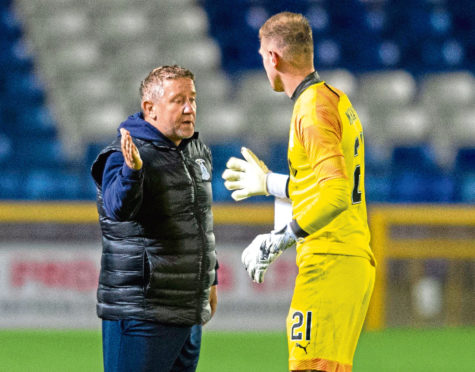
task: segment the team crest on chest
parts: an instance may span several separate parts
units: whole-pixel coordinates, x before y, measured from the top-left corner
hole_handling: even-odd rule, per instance
[[[354,124],[354,123],[357,119],[357,115],[353,107],[349,107],[345,113],[349,121],[350,125]]]
[[[200,167],[202,178],[203,181],[207,181],[211,178],[210,174],[205,165],[205,161],[202,159],[196,159],[195,161]]]

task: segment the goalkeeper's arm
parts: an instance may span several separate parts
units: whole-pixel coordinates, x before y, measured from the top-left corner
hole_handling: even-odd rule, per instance
[[[229,190],[234,190],[231,195],[234,200],[239,201],[247,198],[251,196],[262,195],[272,195],[281,198],[288,198],[288,186],[289,176],[271,172],[263,162],[249,149],[242,147],[241,152],[245,160],[233,157],[229,159],[226,165],[227,167],[222,176],[225,181],[225,187]]]
[[[327,181],[322,185],[320,195],[315,201],[311,203],[305,212],[299,217],[277,231],[272,231],[271,233],[258,235],[248,247],[243,252],[242,257],[242,261],[251,279],[258,283],[263,282],[265,273],[271,263],[277,259],[285,250],[295,245],[299,240],[303,240],[309,235],[320,229],[329,223],[337,216],[349,207],[349,202],[348,191],[349,193],[348,181],[345,179],[334,179]]]

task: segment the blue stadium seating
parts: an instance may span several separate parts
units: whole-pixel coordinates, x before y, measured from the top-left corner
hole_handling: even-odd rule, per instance
[[[220,44],[224,54],[223,67],[231,74],[260,67],[260,61],[256,52],[258,48],[257,30],[266,17],[280,11],[285,10],[304,13],[309,19],[314,32],[316,48],[316,61],[320,67],[331,67],[335,65],[348,68],[353,71],[369,71],[375,69],[404,67],[415,74],[428,70],[448,70],[467,67],[472,68],[469,64],[473,59],[473,43],[467,35],[473,35],[475,28],[475,7],[472,1],[431,2],[423,0],[405,1],[360,1],[356,0],[324,1],[249,1],[243,0],[233,2],[232,11],[228,3],[203,0],[201,2],[208,13],[212,34]],[[333,55],[340,52],[341,61]]]
[[[367,202],[384,202],[389,200],[390,192],[390,178],[391,170],[386,159],[372,146],[366,145],[365,148],[365,187]]]
[[[266,164],[269,164],[269,168],[274,172],[284,174],[289,174],[289,167],[287,159],[288,146],[288,142],[280,142],[275,142],[271,144],[270,149],[270,154],[269,158],[264,158]]]
[[[239,79],[240,74],[250,69],[262,69],[261,59],[257,51],[259,47],[258,29],[267,17],[282,10],[301,12],[309,18],[314,33],[316,65],[319,69],[345,68],[356,74],[378,70],[404,69],[417,78],[426,73],[467,69],[475,72],[475,2],[471,0],[382,0],[378,1],[352,0],[331,1],[327,0],[237,0],[232,3],[208,0],[198,0],[208,14],[211,35],[221,46],[223,68],[233,78]],[[23,38],[22,24],[15,13],[12,0],[0,0],[0,142],[0,199],[50,199],[95,198],[95,189],[89,174],[90,165],[105,143],[91,143],[79,164],[71,164],[62,148],[54,118],[46,105],[45,88],[36,74],[34,58]],[[369,202],[457,202],[474,203],[475,196],[475,145],[459,149],[453,169],[442,169],[438,165],[429,145],[419,144],[393,148],[391,159],[382,159],[369,145],[366,150],[366,176],[365,185]],[[224,187],[221,176],[229,156],[239,156],[242,143],[236,141],[212,144],[214,174],[213,185],[215,201],[231,201],[230,194]],[[262,158],[276,172],[287,173],[286,142],[269,143],[267,151],[263,151]],[[251,201],[269,201],[264,196]]]
[[[454,170],[454,178],[456,182],[456,200],[460,202],[475,203],[475,148],[462,148],[458,150]]]
[[[229,191],[225,189],[221,176],[226,168],[226,162],[231,156],[242,157],[240,152],[242,144],[238,142],[231,142],[229,143],[222,143],[209,145],[211,150],[213,158],[213,178],[212,182],[213,192],[213,196],[215,201],[232,201]]]
[[[22,169],[17,167],[15,168],[2,165],[2,168],[0,180],[0,199],[22,199],[25,197],[21,187],[24,180],[25,175]]]
[[[68,169],[32,168],[24,181],[24,198],[35,200],[49,200],[53,199],[58,200],[70,200],[79,199],[82,197],[83,187],[83,179],[80,170]]]
[[[425,202],[452,202],[454,199],[454,184],[452,178],[442,169],[435,163],[435,156],[429,146],[423,145],[398,147],[394,148],[391,161],[391,167],[390,184],[391,191],[389,201],[394,202],[424,203]]]
[[[0,132],[0,165],[4,165],[9,163],[8,162],[12,160],[13,156],[13,145],[11,139],[6,135]]]

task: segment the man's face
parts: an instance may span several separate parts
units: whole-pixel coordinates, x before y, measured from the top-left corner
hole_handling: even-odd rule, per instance
[[[184,139],[189,138],[193,135],[195,130],[196,108],[196,92],[193,80],[186,78],[181,78],[177,79],[168,79],[163,81],[163,95],[153,102],[157,113],[157,120],[158,128],[163,134],[177,145]]]
[[[276,69],[276,65],[272,59],[271,49],[272,45],[271,41],[267,40],[266,38],[262,38],[260,44],[259,54],[261,55],[263,63],[264,68],[266,72],[268,79],[273,90],[277,92],[281,92],[284,91],[282,82],[278,73]]]

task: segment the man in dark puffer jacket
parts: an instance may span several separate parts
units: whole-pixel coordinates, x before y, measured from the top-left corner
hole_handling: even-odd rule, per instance
[[[103,249],[97,299],[97,314],[102,319],[104,366],[105,371],[160,371],[195,371],[198,362],[201,340],[201,326],[210,320],[216,309],[217,301],[216,255],[213,228],[211,178],[211,152],[200,140],[194,130],[196,113],[196,96],[193,73],[178,66],[163,66],[153,70],[141,84],[140,90],[142,111],[131,116],[119,126],[119,136],[99,154],[92,167],[92,175],[97,187],[97,202],[102,234]]]

